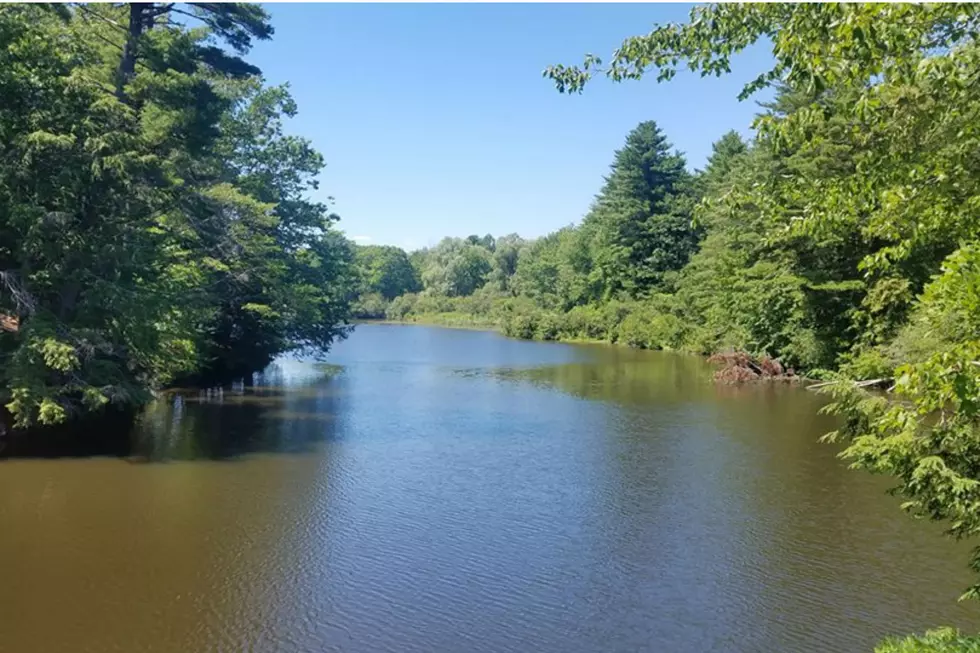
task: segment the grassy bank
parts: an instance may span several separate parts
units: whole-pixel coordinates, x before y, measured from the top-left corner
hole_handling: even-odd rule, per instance
[[[577,306],[568,311],[543,308],[528,298],[481,290],[467,297],[451,297],[421,294],[407,294],[359,314],[359,319],[366,322],[421,324],[496,331],[506,336],[519,339],[576,343],[620,345],[643,349],[679,351],[708,356],[718,350],[716,338],[707,338],[695,329],[689,328],[677,317],[669,312],[657,310],[651,302],[609,302],[599,305]]]
[[[715,349],[705,346],[705,339],[684,325],[675,315],[657,310],[648,302],[610,302],[600,305],[577,306],[568,311],[543,308],[528,298],[481,290],[467,297],[453,297],[419,294],[406,294],[368,313],[361,314],[361,318],[396,322],[494,330],[510,337],[532,340],[593,343],[620,344],[637,348],[676,350],[699,354],[711,354]]]
[[[441,313],[425,314],[408,317],[404,319],[393,319],[383,318],[366,321],[370,322],[392,324],[413,324],[439,326],[460,329],[485,330],[501,332],[502,330],[499,324],[495,321],[463,313]]]

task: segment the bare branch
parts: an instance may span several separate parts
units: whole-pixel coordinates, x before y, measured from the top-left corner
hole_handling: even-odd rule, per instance
[[[75,4],[74,6],[85,14],[99,19],[119,29],[128,34],[128,29],[119,23],[105,16],[98,12],[90,10],[82,4]]]
[[[175,13],[187,16],[193,18],[197,20],[203,20],[201,16],[182,10],[173,8],[169,10],[169,13]]]
[[[172,10],[176,3],[168,3],[161,6],[152,11],[146,13],[148,17],[154,18],[169,12]]]
[[[861,388],[885,385],[887,383],[892,380],[887,378],[876,378],[878,379],[873,379],[849,382],[856,388]],[[805,386],[809,389],[817,389],[833,385],[842,382],[837,380],[822,382]],[[889,390],[895,389],[893,385]]]
[[[25,289],[16,272],[12,270],[0,270],[0,290],[5,288],[10,294],[19,312],[29,315],[36,311],[36,299]]]

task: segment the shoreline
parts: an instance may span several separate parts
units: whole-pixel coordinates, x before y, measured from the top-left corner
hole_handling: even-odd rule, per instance
[[[352,325],[363,324],[377,324],[431,326],[462,330],[491,332],[512,340],[531,342],[614,347],[651,352],[657,352],[695,357],[715,367],[716,373],[726,369],[708,360],[719,353],[705,354],[683,349],[652,349],[632,346],[623,342],[600,339],[580,338],[562,338],[549,340],[536,338],[521,338],[505,334],[498,325],[460,324],[435,319],[427,320],[413,320],[361,319],[351,322]],[[823,385],[820,378],[809,378],[803,373],[796,373],[789,376],[769,377],[762,376],[737,382],[739,385],[747,383],[783,383],[798,384],[805,389],[815,385]],[[728,382],[716,379],[719,384]]]
[[[562,338],[549,340],[536,338],[519,338],[505,334],[500,326],[492,323],[460,324],[436,319],[426,320],[400,320],[378,319],[359,319],[351,322],[352,325],[363,324],[377,324],[432,326],[455,329],[475,331],[493,332],[509,339],[531,342],[575,344],[603,345],[628,348],[644,351],[663,351],[701,356],[692,352],[669,349],[654,350],[635,347],[618,342],[601,339],[579,338]]]

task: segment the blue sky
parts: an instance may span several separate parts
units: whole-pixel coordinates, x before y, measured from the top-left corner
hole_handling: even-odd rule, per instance
[[[742,54],[727,77],[703,79],[686,71],[667,84],[645,81],[616,84],[599,78],[579,96],[560,95],[540,73],[550,63],[579,63],[586,51],[607,57],[625,37],[648,32],[655,23],[686,20],[691,5],[667,4],[269,4],[276,37],[255,47],[248,59],[262,68],[269,83],[289,82],[300,111],[289,130],[309,138],[327,159],[319,200],[333,195],[342,230],[362,243],[390,244],[412,249],[433,244],[444,236],[516,233],[533,238],[580,220],[600,187],[613,154],[633,127],[643,120],[655,119],[677,148],[686,153],[691,169],[703,166],[713,141],[732,127],[746,135],[758,108],[754,99],[739,103],[736,97],[741,85],[768,67],[771,55],[763,46]]]

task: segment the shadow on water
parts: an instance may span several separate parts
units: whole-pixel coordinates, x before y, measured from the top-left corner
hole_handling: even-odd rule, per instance
[[[302,453],[334,437],[339,367],[284,360],[273,364],[248,381],[207,389],[174,389],[163,394],[140,411],[109,411],[99,416],[55,427],[10,434],[0,441],[0,459],[112,457],[126,458],[133,462],[154,462],[172,460],[232,460],[251,453]]]

